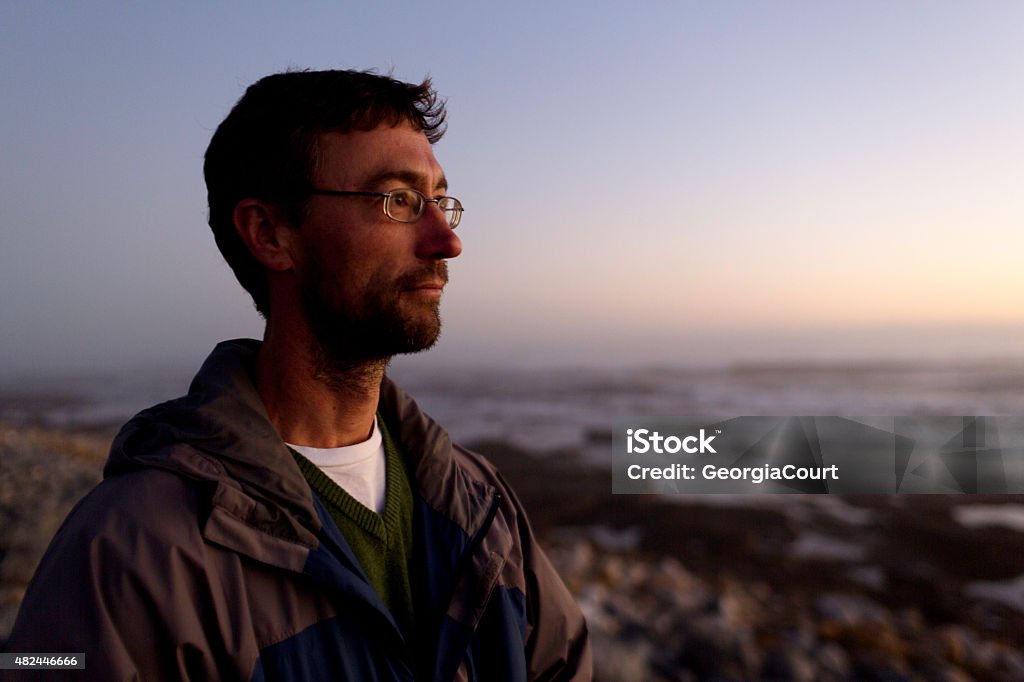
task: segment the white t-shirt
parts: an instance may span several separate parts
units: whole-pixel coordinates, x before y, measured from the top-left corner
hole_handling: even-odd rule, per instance
[[[366,507],[379,514],[383,512],[386,502],[386,457],[381,434],[375,417],[371,437],[366,441],[348,446],[333,448],[319,448],[291,444],[287,445],[307,458],[350,495]]]

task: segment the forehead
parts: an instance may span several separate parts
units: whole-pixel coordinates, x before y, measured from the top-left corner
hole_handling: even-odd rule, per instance
[[[401,178],[407,181],[413,180],[431,190],[443,183],[443,172],[433,153],[432,147],[424,134],[406,123],[395,126],[381,126],[369,131],[356,131],[345,133],[330,132],[321,134],[318,139],[319,154],[314,176],[317,183],[329,189],[369,189],[365,184],[392,178]]]

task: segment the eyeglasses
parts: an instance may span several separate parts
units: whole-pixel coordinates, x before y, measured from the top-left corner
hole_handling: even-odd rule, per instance
[[[410,188],[401,188],[386,192],[347,191],[319,189],[315,188],[309,191],[309,195],[384,197],[383,208],[384,213],[393,220],[404,223],[412,223],[417,221],[424,213],[429,203],[435,203],[444,215],[450,228],[455,229],[460,222],[464,208],[459,200],[450,196],[446,196],[430,199],[418,191]]]

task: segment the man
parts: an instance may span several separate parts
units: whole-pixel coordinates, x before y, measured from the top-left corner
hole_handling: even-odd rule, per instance
[[[207,151],[205,167],[211,224],[218,246],[266,320],[264,341],[235,340],[217,346],[184,397],[143,411],[124,426],[113,445],[102,483],[76,507],[55,538],[30,586],[7,648],[13,652],[85,652],[86,679],[405,680],[590,679],[590,649],[583,617],[538,546],[515,495],[486,460],[451,443],[446,433],[383,375],[390,356],[432,347],[440,333],[439,302],[447,277],[446,260],[460,255],[461,243],[453,230],[463,214],[431,149],[443,133],[444,109],[427,81],[417,86],[365,72],[284,72],[252,85],[216,132]]]

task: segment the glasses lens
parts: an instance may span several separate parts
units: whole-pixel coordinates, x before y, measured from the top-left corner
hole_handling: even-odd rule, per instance
[[[453,197],[443,197],[438,200],[438,206],[443,212],[451,228],[454,229],[459,223],[461,219],[463,210],[461,202],[457,199]]]
[[[424,197],[412,189],[398,189],[390,192],[386,207],[386,212],[392,219],[402,222],[412,222],[418,219],[422,213],[424,205]]]

